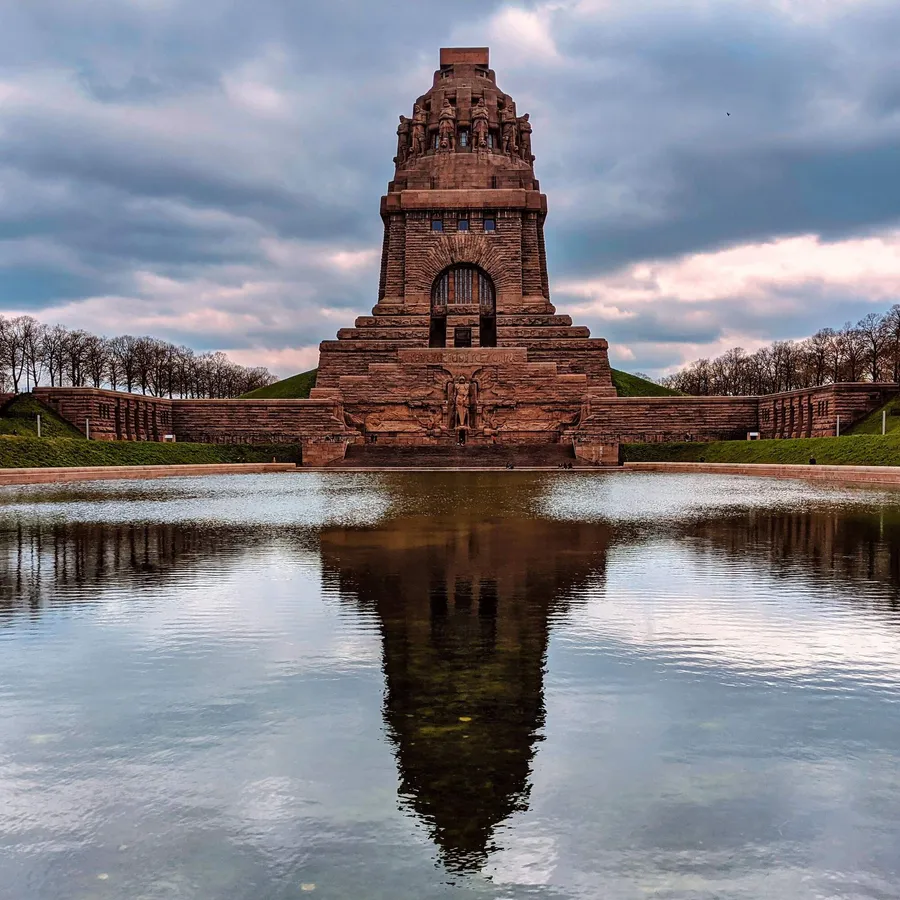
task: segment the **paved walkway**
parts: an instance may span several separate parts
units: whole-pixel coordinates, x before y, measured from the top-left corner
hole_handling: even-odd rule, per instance
[[[636,462],[623,465],[625,471],[679,473],[697,473],[752,476],[759,477],[801,479],[846,484],[860,484],[890,486],[900,484],[900,467],[890,466],[808,465],[770,464],[757,464],[674,462]]]
[[[340,474],[429,472],[434,473],[525,472],[562,472],[586,474],[636,472],[737,475],[758,477],[804,479],[839,484],[853,484],[883,486],[900,486],[900,467],[878,466],[857,466],[655,462],[626,463],[622,468],[579,466],[564,470],[554,466],[478,467],[308,467],[300,468],[291,463],[258,463],[129,466],[63,467],[0,469],[0,486],[47,483],[63,483],[102,480],[130,480],[234,474],[305,472]]]
[[[294,463],[241,463],[237,464],[206,464],[64,467],[16,468],[0,469],[0,486],[47,483],[62,483],[99,480],[146,479],[233,474],[251,474],[298,471]]]

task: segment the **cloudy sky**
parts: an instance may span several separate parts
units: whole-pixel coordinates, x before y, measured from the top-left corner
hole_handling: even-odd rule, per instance
[[[371,309],[376,299],[381,230],[377,204],[392,173],[396,120],[430,84],[440,46],[488,44],[499,83],[533,119],[537,174],[549,196],[548,247],[553,302],[609,341],[614,365],[658,374],[737,344],[751,350],[775,338],[803,337],[823,325],[837,326],[900,300],[900,5],[891,0],[556,0],[550,2],[307,0],[0,0],[0,310],[105,333],[149,333],[289,374],[315,365],[317,342]]]

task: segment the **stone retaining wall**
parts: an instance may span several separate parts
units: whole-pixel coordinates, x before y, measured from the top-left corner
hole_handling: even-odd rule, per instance
[[[126,480],[217,475],[255,474],[296,471],[297,467],[292,463],[241,463],[237,464],[184,464],[162,465],[18,468],[0,469],[0,486],[47,483],[60,483],[101,480]]]
[[[744,439],[749,431],[757,430],[758,398],[752,397],[636,397],[607,399],[591,402],[588,413],[576,429],[576,442],[581,443],[634,443]]]
[[[39,387],[34,390],[34,396],[83,433],[89,432],[92,439],[107,440],[162,441],[166,435],[173,432],[172,410],[174,401],[168,399],[95,388],[55,388]]]
[[[446,350],[410,348],[395,353],[393,364],[370,366],[365,376],[339,378],[337,387],[317,387],[306,400],[173,400],[88,388],[37,388],[34,395],[83,432],[89,427],[93,440],[163,440],[171,434],[179,441],[237,444],[301,443],[306,464],[323,465],[342,458],[348,444],[364,440],[363,434],[378,433],[382,439],[413,444],[441,443],[427,434],[422,421],[440,424],[449,413],[443,389],[426,365],[432,356],[439,356],[448,373],[482,379],[482,392],[472,413],[495,431],[483,440],[526,443],[560,440],[582,446],[584,460],[600,454],[607,465],[614,445],[629,443],[745,439],[750,431],[765,437],[834,436],[839,415],[844,429],[897,393],[898,385],[863,383],[839,384],[763,397],[608,397],[591,390],[588,374],[561,372],[553,362],[536,362],[525,348]],[[492,382],[515,385],[515,402],[498,401],[491,392]],[[564,422],[568,416],[573,424],[546,431],[547,421]],[[469,367],[461,367],[454,354],[473,358]],[[480,354],[496,361],[494,377]],[[410,433],[390,436],[402,426]],[[363,418],[369,406],[376,412]]]
[[[627,471],[693,474],[701,473],[706,474],[734,475],[776,478],[788,478],[846,484],[856,484],[890,486],[900,486],[900,467],[886,466],[803,465],[785,464],[748,464],[726,463],[629,462],[623,465]]]
[[[786,438],[836,436],[838,415],[844,430],[898,393],[898,385],[891,383],[838,383],[817,388],[756,397],[747,396],[603,398],[590,403],[588,413],[576,430],[576,440],[585,443],[616,441],[623,443],[641,443],[746,439],[749,432],[758,432],[761,438]]]
[[[344,424],[342,403],[339,399],[287,400],[190,400],[159,398],[91,388],[39,388],[34,391],[36,397],[85,434],[88,429],[93,440],[163,441],[168,434],[181,442],[224,444],[261,444],[298,443],[315,459],[342,457],[344,444],[358,435]]]
[[[762,438],[795,438],[836,436],[839,418],[842,430],[885,403],[892,396],[897,395],[898,385],[891,383],[843,383],[765,396],[759,399],[759,428]]]

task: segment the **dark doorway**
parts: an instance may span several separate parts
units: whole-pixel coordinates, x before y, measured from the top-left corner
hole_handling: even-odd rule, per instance
[[[454,346],[460,348],[467,348],[472,346],[472,331],[471,327],[463,326],[454,328]]]
[[[446,347],[447,328],[446,317],[432,314],[430,322],[429,347],[436,347],[441,348]]]
[[[479,334],[480,338],[479,343],[481,347],[496,347],[497,341],[496,316],[492,315],[488,316],[482,314],[479,319]]]

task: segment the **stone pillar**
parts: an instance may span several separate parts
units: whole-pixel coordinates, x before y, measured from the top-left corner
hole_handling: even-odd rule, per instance
[[[541,263],[538,230],[537,213],[529,212],[523,214],[521,246],[522,266],[522,285],[523,293],[528,295],[543,294],[544,288],[541,276]]]
[[[402,214],[391,214],[390,219],[388,240],[390,249],[386,265],[385,282],[385,297],[390,298],[402,298],[405,294],[406,271],[405,258],[406,231],[405,218]]]
[[[574,448],[576,458],[598,466],[620,466],[619,451],[619,444],[616,440],[600,443],[575,443]]]

